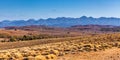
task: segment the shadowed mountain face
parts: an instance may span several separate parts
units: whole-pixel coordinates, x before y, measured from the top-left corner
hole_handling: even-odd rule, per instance
[[[100,25],[111,25],[120,26],[120,18],[111,18],[113,17],[109,18],[104,17],[96,18],[83,16],[79,18],[71,18],[61,17],[55,18],[41,19],[38,20],[30,19],[26,21],[24,20],[9,21],[6,21],[8,20],[0,22],[0,27],[13,26],[19,26],[34,25],[42,25],[51,26],[64,27],[68,27],[76,25],[88,25],[92,24],[97,25],[95,24]]]

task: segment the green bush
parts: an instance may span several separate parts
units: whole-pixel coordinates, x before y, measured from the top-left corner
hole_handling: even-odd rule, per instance
[[[14,37],[10,37],[10,40],[8,41],[13,42],[17,40],[15,37]]]

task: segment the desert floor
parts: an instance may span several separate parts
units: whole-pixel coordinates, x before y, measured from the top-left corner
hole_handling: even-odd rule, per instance
[[[58,58],[57,60],[120,60],[120,49],[118,48],[111,48],[113,49],[108,49],[104,51],[92,52],[85,52],[74,54],[69,54]]]

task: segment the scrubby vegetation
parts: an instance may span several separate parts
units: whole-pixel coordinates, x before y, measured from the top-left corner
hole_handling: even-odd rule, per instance
[[[0,33],[0,38],[7,38],[12,37],[8,34],[4,33]]]
[[[4,32],[5,33],[0,33],[0,38],[7,38],[7,40],[0,40],[1,41],[5,43],[0,43],[0,60],[57,60],[57,57],[62,56],[69,54],[75,54],[81,52],[90,52],[105,51],[106,49],[110,49],[114,47],[115,48],[120,48],[120,33],[118,32],[111,32],[107,33],[101,32],[96,31],[94,32],[89,31],[89,33],[85,31],[81,32],[78,32],[79,29],[77,29],[76,32],[71,31],[67,30],[64,31],[66,32],[62,32],[60,30],[58,35],[58,30],[56,34],[43,34],[38,33],[38,34],[28,32],[28,33],[25,33],[26,31],[23,31],[22,35],[19,31],[22,31],[20,30],[8,31],[10,32],[8,34]],[[20,35],[12,35],[12,33],[14,34],[17,33],[18,31]],[[48,33],[48,31],[44,31],[46,32]],[[4,49],[6,50],[1,50]],[[13,32],[15,31],[15,33]],[[37,32],[39,32],[38,30]],[[61,33],[60,35],[60,31]],[[25,34],[23,34],[24,32]],[[71,36],[72,34],[72,38]],[[74,35],[76,36],[73,36]]]
[[[0,42],[10,42],[21,41],[34,40],[39,39],[43,39],[54,38],[67,37],[67,35],[60,36],[58,35],[47,35],[43,34],[35,35],[29,35],[17,36],[7,36],[3,34],[2,36],[1,34],[1,38],[6,38],[10,40],[3,40]]]
[[[48,35],[44,35],[38,34],[40,35],[25,35],[20,37],[16,37],[16,38],[19,42],[20,39],[20,41],[29,40],[42,39],[53,38],[64,37],[66,36],[54,36]]]
[[[4,59],[11,60],[9,59],[16,60],[42,60],[56,60],[58,56],[63,56],[67,54],[74,54],[80,52],[88,52],[95,51],[93,52],[99,51],[103,51],[107,49],[114,48],[112,47],[120,48],[120,34],[118,33],[112,33],[108,34],[98,34],[94,35],[92,34],[84,36],[74,37],[76,38],[72,37],[68,39],[61,40],[57,40],[59,41],[55,40],[51,40],[51,41],[55,42],[53,41],[58,41],[54,43],[50,43],[33,46],[20,48],[18,48],[5,50],[1,50],[0,53],[0,59],[6,60]],[[24,36],[23,35],[24,39],[28,39],[28,36]],[[15,41],[14,38],[11,37],[11,41]]]

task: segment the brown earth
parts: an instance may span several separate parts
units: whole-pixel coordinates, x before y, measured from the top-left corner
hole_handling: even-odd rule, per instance
[[[2,50],[13,49],[25,47],[29,47],[37,45],[41,45],[46,48],[44,44],[48,44],[49,45],[46,45],[51,47],[53,46],[57,46],[56,44],[50,45],[49,44],[50,43],[57,43],[62,42],[59,45],[59,47],[54,47],[56,48],[60,48],[61,45],[61,49],[60,49],[61,51],[64,46],[64,49],[63,50],[67,49],[65,48],[70,48],[70,54],[66,54],[63,56],[58,56],[58,59],[56,60],[120,60],[120,48],[117,48],[113,47],[117,43],[115,42],[120,42],[120,33],[116,32],[113,33],[109,32],[109,34],[103,32],[97,33],[98,32],[94,31],[96,33],[91,33],[91,30],[86,30],[82,31],[81,29],[82,28],[77,27],[67,29],[59,28],[52,28],[44,27],[40,28],[40,27],[35,28],[31,27],[23,27],[16,30],[16,31],[13,29],[0,29],[0,33],[3,34],[8,34],[12,36],[19,36],[26,35],[30,33],[37,34],[41,34],[54,35],[52,36],[57,35],[62,35],[60,36],[69,35],[61,38],[60,37],[56,38],[41,39],[35,40],[18,41],[14,42],[0,42],[0,51]],[[98,45],[103,45],[104,43],[107,44],[107,47],[112,47],[111,49],[106,49],[105,51],[101,50],[96,52],[95,51],[87,52],[80,52],[76,51],[79,53],[71,54],[71,49],[75,50],[77,49],[73,49],[77,47],[77,48],[81,46],[80,45],[88,44],[90,47],[92,43],[93,44],[97,46]],[[3,40],[3,38],[0,38],[0,40]],[[83,28],[82,29],[86,29],[87,28]],[[37,47],[33,47],[31,48],[35,48]],[[65,52],[63,51],[63,53],[67,53]],[[67,40],[67,44],[66,42]]]
[[[111,48],[113,49],[108,49],[104,51],[94,52],[85,52],[74,54],[69,54],[58,58],[57,60],[120,60],[120,49],[118,48]]]
[[[59,38],[55,38],[43,39],[33,40],[25,41],[11,42],[0,42],[0,50],[9,49],[17,48],[24,47],[32,46],[37,45],[50,43],[54,43],[59,42],[73,40],[79,38],[79,36],[77,37],[73,37]]]

